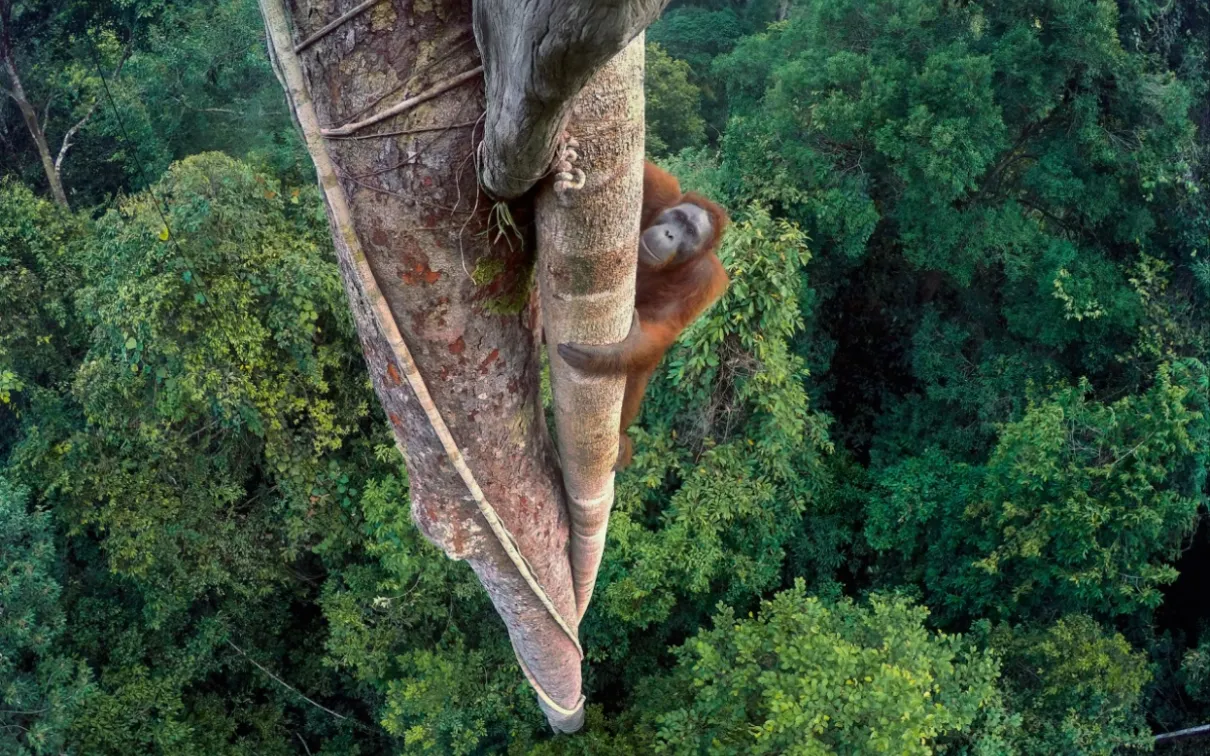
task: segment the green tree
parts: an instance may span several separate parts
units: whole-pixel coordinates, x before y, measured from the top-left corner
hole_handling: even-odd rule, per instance
[[[279,173],[297,170],[303,155],[264,50],[263,28],[255,0],[99,2],[88,0],[64,4],[39,0],[6,0],[2,7],[0,59],[11,62],[0,75],[0,91],[11,93],[0,105],[6,138],[0,141],[0,159],[29,184],[50,184],[51,196],[61,203],[92,205],[121,190],[140,189],[158,177],[171,162],[199,152],[216,149],[270,163]]]
[[[29,509],[29,490],[0,477],[0,552],[4,561],[0,573],[0,693],[0,754],[7,756],[62,753],[66,743],[66,731],[74,712],[78,710],[91,691],[90,676],[86,667],[61,654],[61,638],[68,624],[59,600],[62,590],[58,576],[61,571],[54,543],[50,512]]]
[[[918,286],[941,311],[939,317],[1009,353],[1034,347],[1026,362],[1050,362],[1072,380],[1112,373],[1132,389],[1148,379],[1161,356],[1130,362],[1131,370],[1118,370],[1126,354],[1152,347],[1149,306],[1159,304],[1171,349],[1203,343],[1204,329],[1181,314],[1193,293],[1188,285],[1140,285],[1139,268],[1155,271],[1147,279],[1172,282],[1171,270],[1194,264],[1205,234],[1174,233],[1201,205],[1190,88],[1148,55],[1124,50],[1116,34],[1117,12],[1114,3],[1053,2],[939,6],[915,0],[887,0],[870,3],[816,3],[765,33],[751,36],[716,64],[726,81],[733,112],[724,151],[730,190],[738,199],[758,198],[804,225],[823,254],[816,282],[829,300],[828,324],[847,306],[849,323],[883,332],[896,342],[911,334],[922,314],[911,299]],[[896,303],[861,310],[859,302]],[[903,393],[885,378],[879,388]]]
[[[153,194],[136,195],[102,219],[77,261],[88,276],[76,296],[93,334],[89,350],[74,378],[73,395],[88,426],[37,461],[66,494],[59,512],[80,526],[101,527],[112,568],[137,575],[163,558],[190,589],[178,595],[181,599],[204,586],[228,584],[233,566],[259,562],[256,530],[234,527],[247,515],[234,506],[245,494],[273,490],[276,506],[262,509],[259,516],[272,518],[276,507],[306,513],[314,496],[330,496],[335,484],[323,457],[369,413],[363,386],[337,379],[348,367],[349,325],[334,267],[322,257],[314,206],[300,190],[284,190],[275,182],[219,155],[202,155],[178,164]],[[280,547],[292,552],[295,541],[317,531],[339,538],[342,518],[325,506],[316,519]],[[216,530],[227,529],[227,536],[203,546],[193,535]],[[157,198],[168,205],[167,227],[157,208]],[[196,455],[196,443],[211,444],[212,454]],[[271,476],[254,473],[262,457]],[[140,418],[137,434],[129,431],[131,418]]]
[[[21,157],[26,164],[38,166],[55,202],[66,209],[70,200],[63,179],[64,161],[80,134],[99,111],[103,75],[117,77],[140,33],[163,9],[163,0],[135,0],[119,4],[86,0],[67,4],[34,0],[0,0],[0,61],[3,69],[0,90],[15,106],[30,146]],[[16,121],[12,114],[0,110],[0,118]],[[56,129],[51,137],[52,115]]]
[[[326,566],[355,569],[364,532],[359,504],[367,479],[398,472],[379,423],[370,423],[370,391],[348,354],[357,354],[313,188],[291,189],[227,157],[206,153],[179,164],[150,192],[132,196],[63,251],[79,278],[74,304],[88,327],[86,349],[75,355],[66,379],[46,386],[23,409],[19,434],[9,459],[11,473],[38,490],[38,501],[53,508],[74,565],[62,603],[71,631],[66,651],[95,670],[95,689],[68,721],[68,739],[87,753],[139,753],[160,749],[186,753],[282,753],[294,748],[284,725],[313,707],[262,671],[277,669],[313,695],[352,693],[357,681],[324,667],[324,622],[318,608],[296,616],[291,606],[317,606]],[[357,720],[324,716],[302,731],[341,749],[351,735],[374,740],[374,730],[356,730]],[[33,339],[30,348],[55,349],[54,340]]]
[[[110,83],[121,124],[111,108],[100,114],[85,136],[93,150],[73,163],[73,184],[98,199],[122,186],[140,188],[163,173],[170,163],[204,151],[219,151],[252,163],[280,180],[302,185],[312,180],[303,146],[298,138],[265,51],[264,29],[255,0],[191,0],[168,5],[139,39],[118,81]]]
[[[659,155],[701,145],[705,142],[705,123],[700,114],[700,91],[689,80],[689,67],[685,62],[673,59],[658,45],[648,44],[646,48],[646,70],[645,75],[647,152],[652,155]]]
[[[53,389],[70,378],[76,358],[85,344],[85,331],[73,305],[74,290],[81,284],[81,274],[75,266],[75,248],[89,228],[87,220],[63,211],[47,200],[37,198],[28,188],[7,179],[0,185],[0,277],[0,299],[7,304],[0,314],[0,458],[5,457],[16,438],[24,414],[44,389]]]
[[[998,662],[956,636],[937,635],[923,626],[927,611],[896,597],[874,597],[866,607],[844,601],[830,606],[806,595],[802,583],[763,604],[759,616],[738,621],[728,608],[714,618],[714,629],[701,633],[678,650],[679,664],[673,680],[658,690],[672,699],[659,708],[657,753],[752,753],[855,754],[879,752],[911,754],[954,753],[1013,754],[1006,737],[1013,732],[1013,721],[1005,715],[997,686]]]
[[[991,644],[1004,657],[1005,700],[1009,709],[1021,717],[1021,727],[1012,740],[1023,756],[1040,756],[1062,753],[1108,756],[1130,746],[1149,751],[1152,739],[1143,714],[1143,690],[1150,677],[1146,657],[1132,648],[1122,635],[1106,631],[1088,616],[1070,615],[1045,628],[1030,629],[999,627],[990,635]]]
[[[925,585],[928,603],[948,617],[1046,617],[1058,612],[1087,612],[1110,616],[1154,609],[1161,601],[1160,587],[1176,579],[1171,563],[1196,524],[1205,476],[1208,425],[1205,370],[1197,363],[1162,367],[1150,391],[1109,404],[1090,400],[1090,385],[1062,389],[1027,407],[1022,420],[1004,426],[986,465],[969,465],[934,449],[890,467],[879,478],[880,488],[868,501],[866,533],[874,548],[899,554],[885,566],[893,572],[902,568]]]
[[[681,4],[668,10],[647,32],[648,45],[656,45],[674,59],[686,63],[688,83],[699,90],[702,102],[699,111],[706,124],[707,135],[713,142],[725,129],[727,118],[727,103],[722,82],[711,72],[712,63],[719,56],[730,51],[741,38],[757,28],[759,21],[749,21],[749,10],[754,20],[762,15],[762,2],[746,3],[711,3],[701,4]]]

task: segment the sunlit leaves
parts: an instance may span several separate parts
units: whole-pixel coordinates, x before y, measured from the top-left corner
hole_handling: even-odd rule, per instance
[[[701,145],[705,140],[705,123],[700,114],[700,90],[689,81],[689,65],[683,61],[675,60],[657,44],[648,44],[646,51],[645,86],[647,150],[650,155],[659,155]]]
[[[763,603],[759,616],[738,620],[729,608],[714,617],[714,630],[704,631],[677,650],[680,664],[675,677],[683,687],[674,689],[683,702],[676,708],[658,700],[650,703],[659,714],[659,752],[673,754],[857,754],[868,753],[935,754],[939,740],[979,742],[1001,754],[1013,753],[1003,737],[1013,729],[1004,719],[996,684],[998,665],[992,656],[975,650],[959,636],[936,635],[923,627],[927,611],[898,598],[873,598],[867,607],[845,601],[830,605],[806,596],[802,583]]]

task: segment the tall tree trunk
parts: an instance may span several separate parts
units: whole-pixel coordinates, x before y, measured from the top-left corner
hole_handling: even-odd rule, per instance
[[[517,657],[553,729],[572,733],[583,724],[578,622],[592,592],[611,502],[622,382],[572,376],[555,356],[554,378],[576,539],[569,557],[569,517],[538,399],[537,311],[528,306],[534,243],[532,194],[503,210],[479,190],[479,178],[500,196],[518,198],[545,175],[578,90],[647,26],[667,0],[541,0],[521,5],[510,0],[475,0],[473,36],[469,0],[437,0],[423,5],[402,0],[290,0],[260,0],[277,68],[319,175],[344,281],[374,385],[407,459],[414,521],[450,557],[469,561],[505,622]],[[641,39],[597,77],[578,109],[591,181],[573,191],[545,192],[539,204],[543,287],[550,341],[616,342],[626,335],[633,309],[643,152],[642,47]],[[486,112],[479,74],[487,81]]]
[[[614,496],[614,465],[618,451],[621,400],[625,387],[625,377],[589,376],[569,368],[558,355],[556,345],[563,342],[612,343],[625,339],[631,325],[635,299],[635,277],[644,162],[643,37],[641,33],[591,79],[575,102],[568,131],[581,138],[576,167],[585,171],[584,187],[576,191],[558,191],[546,185],[538,194],[537,211],[539,261],[538,277],[551,372],[559,450],[571,517],[571,558],[577,604],[581,618],[591,599],[605,543],[607,523]]]
[[[54,199],[61,207],[70,208],[58,169],[51,155],[48,143],[34,107],[28,100],[20,77],[15,62],[9,28],[11,19],[9,3],[5,2],[0,5],[0,54],[3,58],[10,85],[6,92],[17,104],[36,147]]]
[[[451,557],[469,561],[505,623],[518,657],[534,685],[552,728],[575,732],[583,721],[579,648],[553,616],[567,618],[574,636],[577,616],[568,555],[569,522],[538,396],[539,371],[528,292],[532,239],[501,238],[491,201],[479,193],[475,171],[475,125],[483,113],[483,86],[477,77],[447,90],[388,120],[359,129],[347,139],[322,139],[316,130],[362,120],[479,66],[467,1],[439,0],[425,5],[385,0],[343,22],[296,56],[292,48],[359,3],[340,0],[293,0],[292,35],[281,0],[260,0],[278,66],[321,179],[343,277],[373,384],[407,458],[413,518],[423,533]],[[465,460],[555,609],[545,606],[486,524],[453,462]],[[409,351],[460,451],[451,459],[415,391],[406,384]]]

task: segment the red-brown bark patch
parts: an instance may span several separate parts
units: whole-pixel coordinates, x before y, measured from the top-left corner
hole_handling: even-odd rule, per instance
[[[479,370],[482,375],[486,375],[491,365],[499,356],[499,349],[493,349],[479,366]]]
[[[402,272],[398,275],[404,284],[409,286],[414,285],[422,281],[428,284],[432,284],[440,279],[440,273],[428,267],[427,263],[419,263],[412,265],[409,269]]]

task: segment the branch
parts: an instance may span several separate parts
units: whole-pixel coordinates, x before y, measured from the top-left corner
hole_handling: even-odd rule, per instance
[[[200,108],[192,105],[183,97],[179,95],[173,95],[172,97],[187,109],[195,112],[220,113],[236,116],[241,115],[238,111],[226,108]]]
[[[54,95],[52,95],[47,101],[43,111],[43,115],[41,125],[42,130],[45,132],[47,127],[50,108],[54,101]]]
[[[1182,739],[1206,736],[1210,735],[1210,723],[1198,726],[1155,736],[1154,743],[1159,744],[1177,741]]]
[[[100,101],[99,94],[88,109],[84,116],[67,131],[62,141],[60,150],[54,161],[54,168],[56,172],[60,171],[62,163],[72,144],[71,140],[78,132],[92,117]],[[130,38],[110,78],[116,80],[119,76],[124,64],[131,54],[133,43],[133,33]],[[45,115],[43,129],[45,133]],[[47,112],[50,104],[48,101]]]
[[[388,138],[392,137],[437,131],[444,131],[455,128],[463,128],[475,126],[479,120],[474,120],[461,123],[412,128],[394,131],[355,136],[343,136],[329,135],[329,138],[336,139],[362,140],[380,138]]]
[[[367,0],[321,28],[315,33],[294,46],[295,55],[300,53],[318,41],[349,20],[357,16],[377,4],[380,0]]]
[[[11,54],[12,49],[11,32],[11,23],[12,5],[10,0],[0,0],[0,58],[8,59]]]
[[[20,82],[15,77],[15,63],[12,59],[12,46],[10,30],[11,20],[11,6],[8,0],[0,0],[0,60],[4,61],[10,73],[10,77],[14,79],[11,89],[0,84],[0,90],[15,101],[20,103],[16,90],[20,88]]]
[[[63,161],[72,144],[71,140],[80,129],[88,122],[95,111],[100,99],[96,98],[83,117],[72,126],[66,133],[62,141],[61,147],[54,162],[54,167],[56,171],[60,170]]]
[[[475,77],[484,71],[483,65],[445,80],[428,90],[401,102],[364,120],[353,122],[340,127],[325,129],[321,129],[320,133],[324,136],[332,137],[346,136],[364,128],[404,112],[453,88]]]
[[[130,37],[121,57],[116,65],[113,73],[110,78],[115,80],[119,77],[124,64],[129,58],[132,52],[134,37],[133,31],[132,29]]]
[[[298,739],[302,744],[308,755],[309,756],[313,756],[311,750],[306,742],[299,733],[295,732],[295,734]]]
[[[251,657],[241,648],[228,638],[225,642],[257,668],[280,685],[317,708],[341,720],[345,720],[354,721],[347,716],[334,711],[316,702],[302,693],[297,689],[291,686]]]

